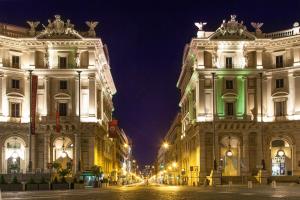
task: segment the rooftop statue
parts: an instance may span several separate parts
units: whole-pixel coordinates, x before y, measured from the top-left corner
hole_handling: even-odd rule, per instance
[[[262,23],[256,22],[258,23],[254,22],[251,22],[252,27],[255,29],[256,34],[261,34],[262,32],[260,28],[262,27],[264,23]]]
[[[98,22],[96,21],[86,21],[86,25],[89,27],[88,36],[91,37],[95,37],[96,35],[95,28],[98,24]]]
[[[27,21],[27,25],[28,23],[30,27],[29,34],[31,36],[35,36],[36,32],[36,27],[41,23],[38,21]]]

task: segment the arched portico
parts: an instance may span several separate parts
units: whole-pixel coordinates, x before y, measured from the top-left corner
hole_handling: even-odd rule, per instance
[[[28,152],[25,141],[21,137],[17,136],[11,136],[7,138],[3,144],[2,149],[2,172],[11,173],[19,173],[26,172],[28,155]]]
[[[225,176],[239,176],[240,174],[240,160],[241,156],[240,147],[240,142],[239,138],[231,135],[226,135],[225,137],[224,135],[220,141],[220,166],[222,169],[222,175]]]
[[[68,168],[72,167],[74,156],[74,144],[72,140],[68,137],[64,136],[59,136],[61,137],[57,137],[53,142],[53,147],[52,154],[53,162],[57,162],[61,164],[62,166],[62,168]]]

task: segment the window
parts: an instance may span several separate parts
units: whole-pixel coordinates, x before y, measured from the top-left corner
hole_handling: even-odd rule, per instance
[[[281,54],[280,56],[276,56],[276,68],[282,68],[283,66],[283,57]]]
[[[233,89],[233,80],[226,80],[226,89]]]
[[[20,66],[20,57],[18,56],[12,56],[12,67],[15,68],[19,68]]]
[[[62,116],[67,116],[67,103],[59,103],[59,115]]]
[[[227,116],[233,116],[234,114],[234,103],[226,103],[226,109],[227,113],[226,111]]]
[[[232,58],[233,57],[226,57],[226,68],[230,69],[233,68],[233,62],[231,61],[233,61]]]
[[[20,117],[20,103],[11,103],[11,117]]]
[[[282,101],[278,102],[275,102],[275,115],[276,117],[280,116],[284,116],[285,114],[286,101]]]
[[[67,83],[69,83],[65,80],[61,80],[60,83],[59,89],[60,88],[62,90],[66,90],[67,88]]]
[[[276,88],[283,88],[284,86],[284,79],[276,79]]]
[[[62,69],[66,69],[67,67],[67,57],[59,57],[59,67]]]
[[[18,80],[12,79],[12,88],[15,89],[20,89],[20,80]]]

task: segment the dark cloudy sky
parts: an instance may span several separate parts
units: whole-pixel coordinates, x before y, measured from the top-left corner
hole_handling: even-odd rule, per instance
[[[236,0],[204,1],[200,0],[196,1],[154,0],[150,1],[142,0],[131,1],[95,0],[76,1],[60,0],[41,0],[36,2],[28,0],[0,0],[0,21],[25,26],[25,20],[38,20],[45,24],[48,18],[53,18],[53,14],[60,14],[64,19],[69,18],[75,24],[78,29],[86,29],[84,22],[88,20],[96,20],[100,22],[97,28],[98,34],[109,47],[112,72],[118,92],[114,98],[115,110],[114,116],[119,119],[121,126],[133,140],[134,146],[134,153],[139,162],[143,164],[150,163],[154,161],[158,147],[171,122],[178,111],[179,93],[176,84],[180,72],[183,48],[196,34],[197,29],[194,25],[195,21],[207,21],[206,30],[215,31],[224,19],[229,19],[230,14],[236,14],[238,20],[243,20],[247,28],[251,30],[250,21],[264,22],[263,31],[271,31],[290,28],[295,21],[300,21],[300,1],[294,0],[277,1],[273,0],[256,0],[248,1]]]

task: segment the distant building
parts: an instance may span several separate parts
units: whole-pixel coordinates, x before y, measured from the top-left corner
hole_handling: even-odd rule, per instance
[[[47,172],[52,163],[59,162],[65,167],[72,167],[73,173],[90,169],[94,165],[100,165],[108,176],[113,169],[114,155],[114,144],[108,134],[108,125],[112,118],[113,105],[112,98],[116,91],[113,79],[111,75],[108,51],[106,45],[97,37],[94,29],[98,22],[86,22],[87,28],[85,32],[76,30],[69,20],[62,19],[58,14],[54,19],[42,26],[37,22],[27,22],[31,28],[26,28],[0,23],[0,143],[2,147],[0,171],[4,173],[26,172],[29,168],[29,160],[31,156],[33,171],[43,171]],[[30,118],[30,106],[32,119],[31,152],[30,156],[29,124]],[[30,103],[30,92],[32,98]],[[32,69],[32,76],[29,74]]]

